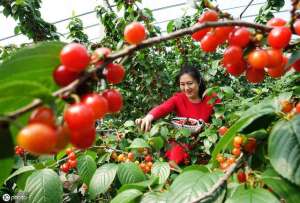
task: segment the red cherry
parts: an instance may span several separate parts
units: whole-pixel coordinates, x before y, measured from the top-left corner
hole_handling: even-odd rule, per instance
[[[70,169],[70,167],[68,163],[65,163],[60,166],[60,170],[64,172],[64,173],[68,173]]]
[[[237,46],[229,46],[225,51],[224,53],[223,60],[224,65],[236,63],[234,62],[239,61],[242,59],[243,55],[243,51],[241,47]]]
[[[242,171],[240,171],[239,173],[238,171],[237,178],[239,182],[239,183],[243,183],[246,182],[247,178],[246,179],[246,174]]]
[[[79,72],[85,69],[88,65],[90,60],[88,52],[86,48],[82,45],[78,43],[73,43],[66,45],[62,50],[60,54],[60,59],[62,64],[66,66],[66,70],[67,69],[70,71]]]
[[[199,23],[201,23],[209,21],[217,21],[218,19],[218,13],[216,11],[212,10],[208,10],[206,11],[202,14],[198,20]]]
[[[249,43],[250,39],[250,33],[248,29],[246,28],[239,28],[233,31],[229,34],[228,42],[230,45],[234,45],[242,47],[244,47]]]
[[[70,160],[69,158],[68,163],[71,169],[72,168],[76,168],[77,166],[77,160]]]
[[[204,36],[204,37],[201,41],[201,47],[204,52],[213,52],[215,51],[217,47],[219,42],[218,41],[218,40],[215,35],[211,34],[213,33],[209,33]]]
[[[282,64],[283,59],[283,55],[281,50],[275,49],[269,49],[266,51],[268,55],[268,63],[267,67],[270,68],[278,66]]]
[[[261,49],[259,49],[251,52],[248,56],[248,62],[251,67],[257,69],[262,69],[268,65],[268,60],[269,56],[268,56],[267,52]]]
[[[63,65],[59,65],[53,72],[53,78],[56,84],[62,87],[66,86],[68,85],[79,77],[79,73],[77,72],[70,71],[70,70],[66,68],[67,67]]]
[[[133,22],[131,23],[125,27],[124,33],[124,37],[126,41],[130,44],[138,44],[142,42],[146,37],[147,36],[144,25],[138,22]]]
[[[95,128],[94,125],[91,125],[91,126],[83,128],[77,130],[71,131],[71,143],[76,147],[80,149],[85,149],[89,147],[91,147],[95,140],[96,134]]]
[[[246,71],[246,79],[251,83],[259,83],[263,81],[264,79],[264,70],[262,69],[256,69],[249,67]]]
[[[202,29],[198,31],[196,31],[196,32],[192,34],[192,39],[196,41],[201,41],[202,38],[209,32],[210,28],[204,28],[206,29]]]
[[[64,119],[68,126],[71,131],[84,128],[87,126],[89,127],[89,126],[93,125],[95,120],[94,119],[95,117],[92,109],[86,105],[82,103],[78,103],[70,105],[64,113]]]
[[[153,160],[152,156],[150,155],[148,155],[143,159],[147,162],[152,162]]]
[[[102,48],[97,48],[93,53],[91,57],[91,60],[94,64],[96,61],[96,67],[99,67],[103,62],[103,58],[107,58],[111,53],[111,49],[104,47],[100,47]]]
[[[294,22],[293,27],[294,29],[296,34],[299,35],[300,35],[300,20],[298,19]]]
[[[69,153],[68,156],[69,160],[76,160],[76,154],[73,152]]]
[[[239,60],[237,59],[234,63],[230,64],[227,64],[226,67],[227,72],[236,77],[240,76],[246,69],[246,64],[244,60]]]
[[[28,122],[29,124],[36,123],[42,123],[49,126],[49,127],[56,128],[55,121],[55,115],[52,109],[48,107],[38,107],[40,108],[36,108],[31,114]]]
[[[103,92],[103,96],[107,99],[109,108],[108,108],[110,113],[114,113],[120,111],[123,105],[123,99],[121,94],[115,89],[109,89]]]
[[[283,19],[281,18],[274,18],[270,19],[267,23],[267,26],[282,26],[286,25],[287,22]]]
[[[290,29],[287,27],[276,27],[272,29],[268,36],[268,43],[272,48],[276,49],[280,49],[285,47],[288,45],[291,38],[292,33]]]
[[[108,111],[108,103],[105,97],[96,93],[94,93],[90,94],[84,95],[82,101],[84,104],[92,109],[94,113],[95,119],[99,119],[103,118]]]
[[[125,75],[125,70],[123,66],[119,64],[110,63],[112,64],[108,64],[107,67],[106,80],[107,78],[108,83],[116,84],[121,83]]]
[[[218,131],[219,135],[222,136],[228,131],[228,128],[224,126],[223,126],[219,128]]]

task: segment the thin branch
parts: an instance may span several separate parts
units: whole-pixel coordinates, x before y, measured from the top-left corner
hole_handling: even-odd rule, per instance
[[[207,28],[227,26],[239,26],[248,27],[261,30],[265,32],[269,32],[272,28],[264,25],[247,22],[241,21],[224,21],[222,22],[208,22],[200,24],[195,25],[184,29],[178,30],[172,33],[162,36],[153,37],[148,39],[137,45],[132,45],[128,46],[121,50],[111,54],[106,58],[101,66],[91,69],[87,72],[81,77],[77,79],[67,86],[58,90],[52,94],[53,97],[57,97],[68,96],[77,89],[78,86],[85,82],[90,78],[92,78],[95,73],[98,75],[102,75],[102,71],[105,66],[110,63],[119,58],[124,57],[130,55],[136,51],[149,47],[155,44],[158,44],[162,42],[180,37],[187,35],[190,35],[197,31]],[[31,103],[26,106],[8,114],[7,117],[11,119],[14,119],[23,114],[30,111],[39,106],[42,105],[42,100],[36,99]]]
[[[241,13],[239,17],[241,20],[242,16],[250,6],[253,2],[255,0],[250,0],[250,2],[248,4]]]
[[[204,0],[204,5],[205,7],[216,11],[216,12],[220,14],[220,17],[225,18],[231,20],[233,20],[234,19],[232,15],[227,12],[225,12],[220,9],[219,8],[218,6],[214,6],[209,0]]]
[[[195,200],[191,202],[193,203],[196,203],[201,201],[202,200],[207,199],[207,198],[212,196],[227,180],[234,172],[239,165],[242,159],[243,155],[243,153],[242,153],[235,163],[232,164],[226,172],[225,175],[220,178],[212,187],[208,192],[204,193]]]
[[[107,5],[107,6],[112,13],[113,11],[113,10],[109,2],[109,0],[105,0],[105,2]]]

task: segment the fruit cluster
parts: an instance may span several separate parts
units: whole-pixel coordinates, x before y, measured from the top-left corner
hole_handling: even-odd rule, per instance
[[[24,157],[25,151],[22,147],[18,146],[17,146],[15,148],[15,154],[22,157],[23,155]]]
[[[289,59],[283,54],[282,50],[289,44],[292,33],[289,27],[286,26],[287,22],[285,20],[278,18],[274,18],[267,22],[267,25],[273,27],[273,28],[267,37],[267,42],[270,47],[268,48],[262,48],[260,44],[256,41],[261,41],[263,36],[261,34],[257,34],[259,40],[254,40],[255,38],[248,28],[242,27],[238,27],[226,26],[214,28],[206,28],[198,31],[192,34],[192,38],[196,41],[200,41],[200,46],[204,52],[212,52],[216,51],[217,47],[227,41],[228,45],[224,53],[222,61],[222,65],[226,68],[227,72],[234,76],[239,76],[245,72],[246,78],[250,83],[258,83],[263,81],[265,76],[265,71],[271,77],[276,78],[280,77],[287,71],[285,67]],[[217,12],[209,10],[202,14],[198,20],[198,24],[206,22],[211,22],[218,21],[219,17]],[[297,34],[299,34],[300,26],[300,22],[296,20],[294,27]],[[295,71],[300,71],[300,60],[294,64]],[[251,43],[256,47],[250,51],[245,49]]]
[[[65,173],[69,173],[70,169],[76,168],[77,166],[77,159],[76,155],[73,150],[74,149],[68,148],[66,151],[66,153],[68,157],[67,161],[60,166],[60,170],[64,172]]]
[[[300,102],[298,103],[294,106],[294,104],[288,100],[281,100],[280,103],[281,107],[281,111],[284,113],[288,114],[289,116],[293,116],[295,114],[300,114]]]

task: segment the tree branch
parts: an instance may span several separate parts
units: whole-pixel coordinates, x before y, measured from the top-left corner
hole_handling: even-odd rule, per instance
[[[107,5],[107,6],[112,13],[113,11],[113,10],[109,2],[109,0],[105,0],[105,2]]]
[[[255,0],[250,0],[250,2],[248,4],[241,13],[239,17],[241,20],[242,16],[250,6],[253,2]]]
[[[108,64],[119,58],[124,57],[130,55],[136,51],[152,46],[159,43],[180,37],[187,35],[190,35],[197,31],[207,28],[219,27],[226,26],[240,26],[252,28],[261,30],[265,32],[269,32],[272,28],[264,25],[247,22],[241,21],[224,21],[222,22],[208,22],[200,24],[195,25],[184,29],[178,30],[172,33],[162,36],[153,37],[148,39],[137,45],[132,45],[128,46],[121,50],[113,53],[106,58],[101,66],[91,69],[87,72],[81,77],[77,79],[67,86],[60,89],[53,93],[52,96],[57,97],[65,96],[69,96],[72,92],[76,91],[77,87],[88,80],[88,79],[92,78],[95,73],[101,77],[103,68]],[[19,116],[25,113],[30,111],[39,106],[42,105],[42,100],[36,99],[31,103],[13,112],[10,113],[6,116],[10,119],[15,119]]]
[[[236,162],[232,164],[226,172],[224,176],[219,179],[212,187],[209,191],[204,193],[195,200],[191,202],[193,203],[196,203],[201,201],[202,200],[206,199],[214,194],[227,180],[234,172],[239,165],[242,159],[243,155],[243,153],[242,152],[239,158],[238,158]]]

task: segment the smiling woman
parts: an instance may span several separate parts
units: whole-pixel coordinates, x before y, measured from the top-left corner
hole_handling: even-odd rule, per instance
[[[205,83],[200,73],[197,68],[189,65],[184,65],[181,69],[176,79],[177,83],[179,84],[181,92],[176,92],[173,96],[163,103],[158,106],[154,107],[144,118],[140,118],[136,120],[136,124],[140,126],[142,130],[146,131],[150,130],[152,121],[163,117],[172,112],[175,112],[177,117],[184,117],[191,118],[208,122],[213,112],[213,104],[209,101],[214,97],[216,97],[216,95],[209,96],[204,94],[206,88]],[[217,98],[214,103],[218,103],[221,101]]]

